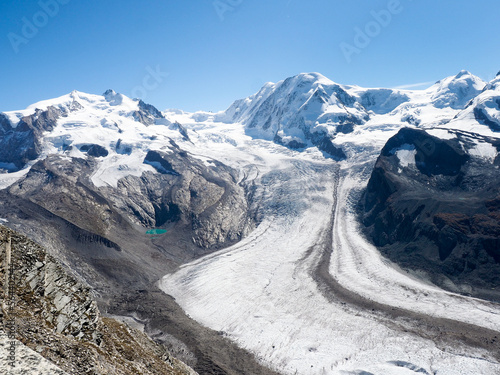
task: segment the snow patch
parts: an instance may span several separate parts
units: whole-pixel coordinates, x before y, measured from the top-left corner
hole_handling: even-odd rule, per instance
[[[480,141],[475,144],[475,146],[469,149],[468,152],[471,155],[481,158],[490,162],[493,163],[498,154],[498,152],[496,148],[491,144],[487,142],[480,142]]]
[[[95,186],[100,187],[110,186],[116,188],[119,180],[130,175],[133,176],[140,177],[145,171],[156,172],[153,166],[146,164],[143,162],[146,155],[145,151],[137,150],[129,154],[118,154],[105,158],[99,165],[97,169],[91,177],[91,179]]]
[[[405,144],[396,150],[395,149],[395,154],[396,156],[399,160],[399,162],[402,167],[415,166],[416,162],[415,161],[416,151],[415,145]]]
[[[426,129],[425,131],[429,134],[438,138],[445,140],[449,140],[457,138],[456,134],[452,131],[451,131],[447,129],[436,128],[432,129]]]
[[[24,177],[29,171],[33,163],[31,163],[28,165],[23,169],[19,171],[10,173],[0,173],[0,190],[2,190],[10,186],[18,181]]]

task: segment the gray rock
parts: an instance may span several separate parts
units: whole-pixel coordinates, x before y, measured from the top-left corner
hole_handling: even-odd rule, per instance
[[[146,103],[141,100],[140,99],[138,105],[140,110],[133,112],[133,116],[135,120],[147,126],[153,125],[157,119],[165,119],[161,112],[152,105]]]

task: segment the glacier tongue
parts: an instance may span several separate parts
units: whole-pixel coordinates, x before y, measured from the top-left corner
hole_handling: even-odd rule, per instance
[[[167,275],[160,281],[161,289],[174,297],[190,316],[205,325],[220,332],[255,354],[261,362],[285,374],[410,374],[415,372],[448,374],[493,373],[500,371],[500,364],[484,349],[468,347],[458,342],[434,341],[427,338],[436,328],[422,326],[435,319],[452,318],[459,330],[471,324],[494,330],[500,325],[498,306],[445,292],[410,275],[380,257],[376,249],[359,234],[353,214],[353,194],[363,186],[368,161],[375,156],[366,153],[349,162],[338,163],[320,158],[318,154],[285,152],[281,146],[248,138],[227,126],[221,129],[216,125],[210,130],[208,124],[200,125],[201,131],[197,152],[205,156],[220,157],[220,146],[209,141],[209,133],[225,132],[226,136],[237,139],[237,146],[225,149],[226,157],[244,172],[244,182],[255,184],[255,208],[262,221],[257,229],[236,245],[183,266],[175,273]],[[330,262],[325,256],[333,248]],[[402,313],[393,317],[394,309]]]
[[[161,289],[174,297],[190,316],[205,325],[220,332],[252,352],[265,364],[285,374],[391,374],[434,373],[455,375],[475,373],[494,374],[500,372],[500,364],[492,346],[481,344],[486,336],[493,341],[500,325],[498,305],[446,292],[381,257],[377,249],[365,240],[358,227],[354,212],[358,192],[365,187],[369,172],[380,150],[387,140],[404,126],[423,128],[443,139],[456,138],[452,128],[467,130],[471,128],[492,136],[492,130],[472,117],[463,117],[474,98],[494,94],[482,92],[484,82],[467,72],[461,72],[422,91],[359,88],[355,86],[342,86],[329,82],[314,83],[315,76],[303,75],[275,84],[267,84],[254,96],[236,102],[224,113],[204,115],[169,112],[173,117],[197,132],[191,152],[206,157],[219,158],[241,170],[241,181],[257,187],[254,198],[260,225],[255,231],[236,245],[183,266],[177,272],[165,276],[160,282]],[[324,125],[318,121],[332,114],[327,109],[339,102],[341,98],[365,117],[349,131],[331,132],[335,119]],[[346,153],[348,159],[340,163],[322,157],[306,135],[305,129],[310,132],[318,128]],[[496,157],[495,150],[478,142],[470,151],[477,157],[489,159]],[[402,165],[407,167],[415,162],[412,150],[403,148],[397,153]],[[465,335],[475,344],[469,345],[452,338]],[[297,151],[290,144],[301,140],[305,146]],[[441,329],[449,332],[441,337]],[[293,84],[294,90],[286,91]]]

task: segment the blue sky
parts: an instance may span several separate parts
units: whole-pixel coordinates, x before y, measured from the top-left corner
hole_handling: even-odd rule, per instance
[[[491,80],[500,69],[500,41],[497,30],[500,2],[496,0],[462,1],[454,0],[135,0],[3,0],[0,4],[0,71],[2,75],[0,91],[0,111],[21,109],[36,101],[59,96],[75,90],[99,94],[110,88],[129,96],[139,96],[161,109],[176,108],[187,110],[223,110],[234,100],[255,93],[267,81],[275,82],[298,73],[316,71],[339,83],[352,84],[368,87],[393,87],[425,82],[432,82],[466,69],[484,79]]]

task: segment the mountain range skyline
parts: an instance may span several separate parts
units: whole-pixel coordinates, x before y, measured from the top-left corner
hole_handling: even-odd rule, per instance
[[[84,92],[101,93],[110,87],[132,98],[137,96],[161,109],[164,105],[189,111],[202,110],[220,111],[230,105],[233,99],[249,96],[268,81],[274,82],[301,72],[320,72],[337,82],[372,87],[396,87],[436,81],[461,69],[472,71],[486,81],[493,79],[498,69],[496,62],[500,60],[498,40],[491,38],[491,25],[495,24],[498,2],[486,0],[472,7],[462,6],[451,0],[439,1],[382,0],[353,2],[318,0],[313,3],[296,0],[279,0],[271,2],[258,2],[226,0],[181,2],[169,1],[152,1],[145,5],[129,0],[89,4],[64,0],[36,0],[20,3],[9,1],[0,4],[0,13],[5,17],[0,26],[0,48],[5,56],[0,62],[0,69],[3,73],[0,107],[1,111],[23,108],[36,101],[77,90]],[[342,48],[346,44],[357,50],[347,59]]]

